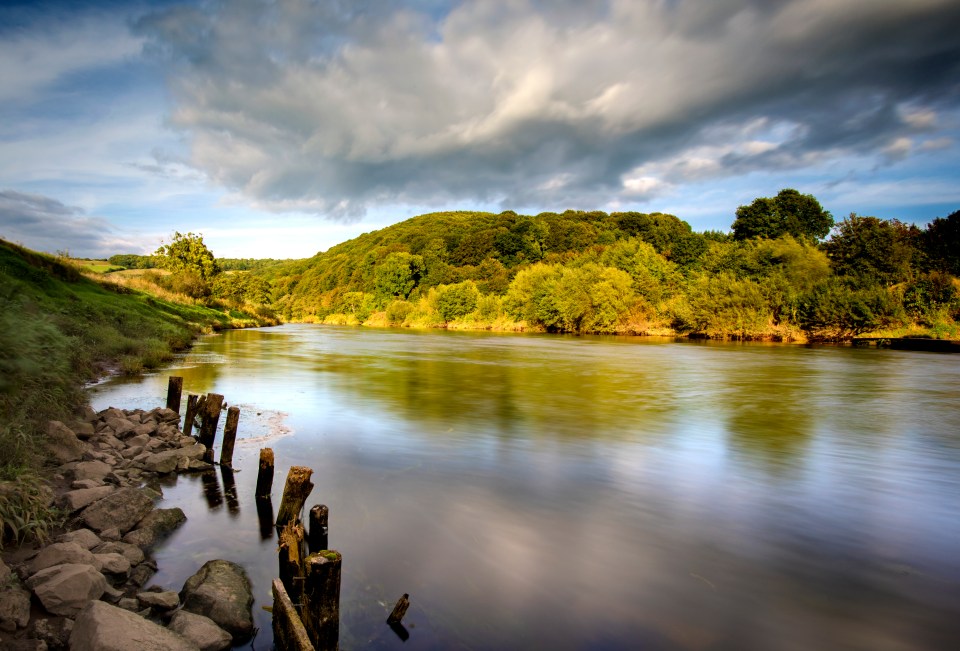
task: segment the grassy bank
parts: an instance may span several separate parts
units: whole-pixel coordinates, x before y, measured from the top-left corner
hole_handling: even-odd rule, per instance
[[[18,537],[41,525],[36,521],[50,514],[41,513],[42,496],[38,497],[38,472],[43,462],[43,427],[49,419],[71,422],[78,408],[85,402],[82,387],[87,382],[107,372],[135,373],[157,367],[172,358],[175,351],[185,348],[197,334],[227,328],[269,324],[253,315],[213,309],[202,305],[182,303],[111,283],[102,283],[83,275],[77,266],[44,254],[36,253],[0,240],[0,452],[0,528],[5,537]]]

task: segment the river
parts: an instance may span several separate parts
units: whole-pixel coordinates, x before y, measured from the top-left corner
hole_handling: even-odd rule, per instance
[[[288,467],[310,466],[316,486],[307,506],[321,502],[330,508],[330,547],[342,552],[341,649],[402,649],[887,650],[952,649],[960,638],[960,356],[889,350],[659,340],[637,338],[444,332],[287,325],[204,336],[168,370],[136,379],[115,378],[89,390],[93,407],[151,408],[164,403],[168,375],[183,375],[185,394],[215,391],[242,409],[234,475],[183,476],[164,485],[164,507],[181,506],[189,520],[155,554],[161,569],[152,582],[176,590],[206,560],[223,557],[246,566],[255,589],[256,649],[271,649],[270,582],[276,573],[276,543],[270,531],[262,533],[253,496],[260,447],[273,447],[278,462],[272,505],[277,508]],[[409,592],[412,604],[404,621],[410,638],[404,643],[383,621],[401,594]]]

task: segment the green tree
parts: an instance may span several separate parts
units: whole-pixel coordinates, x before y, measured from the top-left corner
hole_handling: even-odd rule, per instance
[[[419,282],[424,269],[424,261],[421,255],[415,255],[405,252],[392,252],[376,265],[374,272],[374,281],[377,294],[390,298],[406,298]]]
[[[174,273],[187,272],[198,276],[202,281],[209,282],[221,271],[214,255],[203,242],[202,234],[195,234],[191,232],[183,234],[176,231],[170,244],[162,244],[155,253],[159,266]]]
[[[437,312],[445,322],[451,322],[468,314],[476,308],[479,296],[479,292],[473,281],[469,280],[458,284],[441,286],[437,288]]]
[[[833,218],[812,195],[800,193],[793,189],[783,189],[773,198],[757,198],[749,206],[740,206],[736,211],[736,218],[732,226],[734,238],[740,240],[756,238],[775,238],[789,234],[796,238],[821,239],[827,235],[834,223]]]
[[[956,276],[960,276],[960,211],[956,211],[945,218],[936,218],[928,225],[926,230],[923,234],[923,243],[929,262],[930,267],[935,270],[947,272]]]
[[[874,217],[859,216],[852,212],[849,217],[838,223],[830,240],[823,245],[837,274],[861,280],[863,285],[876,283],[895,284],[909,279],[913,272],[913,263],[919,252],[916,246],[919,230],[896,220],[884,220]]]

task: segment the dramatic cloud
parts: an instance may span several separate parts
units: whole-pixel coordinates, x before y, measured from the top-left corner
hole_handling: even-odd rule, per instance
[[[95,258],[122,252],[138,251],[140,246],[115,234],[112,226],[104,219],[86,216],[81,209],[65,205],[55,199],[8,190],[0,192],[0,238],[16,243],[20,243],[32,249],[53,253],[67,251],[72,255]]]
[[[168,122],[189,141],[188,164],[264,209],[302,211],[349,219],[382,204],[438,205],[456,202],[549,208],[608,206],[658,197],[681,184],[774,170],[800,170],[843,158],[872,156],[883,165],[954,146],[960,91],[960,5],[953,0],[637,0],[532,2],[465,0],[448,8],[445,3],[335,2],[240,0],[174,8],[146,16],[137,24],[151,54],[168,66],[175,107]]]

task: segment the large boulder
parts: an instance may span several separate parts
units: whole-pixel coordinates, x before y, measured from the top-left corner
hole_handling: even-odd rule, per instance
[[[195,643],[203,651],[221,651],[232,646],[232,636],[207,617],[181,610],[175,613],[169,624],[169,628]]]
[[[153,506],[152,499],[139,490],[131,487],[125,487],[117,490],[111,494],[87,507],[81,514],[81,518],[88,528],[98,532],[115,528],[122,534],[130,530],[152,510]]]
[[[74,542],[86,549],[91,550],[102,543],[100,539],[95,533],[88,529],[83,528],[68,532],[58,538],[56,542]]]
[[[102,481],[114,469],[108,464],[99,460],[92,460],[90,461],[84,461],[79,463],[74,466],[71,472],[73,480],[93,480]]]
[[[184,610],[208,617],[232,635],[234,643],[241,643],[251,636],[253,629],[252,609],[253,599],[250,581],[242,567],[229,561],[219,559],[206,562],[198,572],[187,580],[180,594]]]
[[[75,542],[58,542],[42,548],[30,563],[29,568],[30,574],[35,574],[40,571],[57,565],[70,564],[83,564],[98,567],[94,554],[81,545]]]
[[[121,542],[104,542],[91,549],[95,555],[108,554],[120,554],[126,558],[131,566],[136,566],[143,562],[145,558],[143,550],[139,546]]]
[[[50,455],[61,464],[80,460],[88,446],[81,442],[74,432],[60,421],[48,421],[46,429],[45,446]]]
[[[206,450],[206,446],[199,444],[195,444],[187,447],[181,447],[152,454],[144,460],[144,469],[148,471],[162,474],[175,472],[179,466],[186,465],[189,461],[193,461],[202,459]]]
[[[175,632],[162,627],[138,615],[100,601],[95,601],[86,606],[76,619],[70,638],[70,651],[197,651],[199,647]]]
[[[19,628],[25,628],[29,622],[30,614],[30,593],[18,588],[0,589],[0,630],[13,633]]]
[[[181,508],[171,508],[169,509],[155,509],[148,514],[136,525],[136,529],[126,534],[123,538],[123,542],[135,545],[143,549],[148,549],[164,538],[186,521],[186,517]]]
[[[116,489],[111,484],[97,487],[73,490],[65,493],[59,498],[59,505],[63,508],[71,512],[77,511],[111,494]]]
[[[26,586],[33,592],[47,611],[55,615],[74,617],[84,608],[89,601],[100,599],[107,587],[106,578],[91,565],[81,564],[64,564],[47,568],[36,573],[26,582]]]

